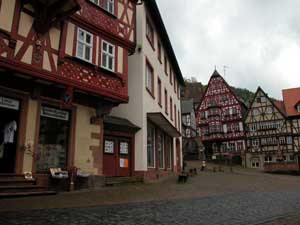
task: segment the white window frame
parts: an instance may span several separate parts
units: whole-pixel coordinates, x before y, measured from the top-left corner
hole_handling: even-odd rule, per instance
[[[293,139],[292,136],[287,136],[286,139],[286,143],[288,144],[292,144],[293,143]]]
[[[145,71],[146,87],[153,95],[154,93],[154,76],[153,69],[148,61],[147,63],[146,61]]]
[[[114,0],[104,0],[104,3],[103,8],[108,12],[112,14],[114,14],[115,8],[115,4]],[[110,7],[111,5],[112,9],[110,11]]]
[[[99,7],[99,0],[88,0],[94,4],[98,5]]]
[[[101,47],[101,67],[112,72],[115,72],[115,45],[112,44],[104,40],[102,40]],[[114,68],[109,68],[109,59],[111,59],[112,57],[112,67]],[[104,57],[107,57],[107,65],[104,65]],[[111,47],[113,48],[113,52],[111,53],[109,52],[109,48]],[[104,44],[108,45],[107,46],[107,50],[104,50]]]
[[[81,28],[78,28],[77,32],[77,36],[76,51],[76,57],[87,62],[92,63],[93,49],[93,34]],[[78,43],[81,43],[83,46],[83,56],[78,55]],[[90,48],[90,60],[86,59],[85,56],[86,48]],[[91,39],[91,43],[86,43],[86,35],[90,35]],[[84,39],[83,41],[79,39],[79,35],[81,31],[82,32],[84,33]]]

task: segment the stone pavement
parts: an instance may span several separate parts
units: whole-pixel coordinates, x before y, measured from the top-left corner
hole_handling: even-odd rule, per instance
[[[296,216],[300,211],[300,177],[292,176],[263,174],[255,171],[235,168],[234,173],[230,173],[227,167],[223,173],[204,172],[189,179],[187,184],[177,184],[175,176],[162,182],[143,185],[137,185],[123,186],[85,192],[59,194],[55,196],[44,196],[31,198],[9,199],[0,199],[0,224],[6,225],[19,224],[69,224],[118,224],[122,225],[165,224],[195,224],[216,225],[220,224],[233,225],[255,224],[270,225],[300,224],[300,216]],[[284,223],[288,220],[292,223]]]

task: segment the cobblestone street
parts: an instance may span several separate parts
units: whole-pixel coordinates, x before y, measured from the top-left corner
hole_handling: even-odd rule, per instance
[[[174,178],[160,183],[132,186],[126,186],[89,192],[60,194],[56,196],[14,199],[0,199],[0,224],[6,225],[19,224],[25,225],[44,224],[93,224],[114,224],[123,225],[182,224],[229,225],[233,224],[246,225],[250,224],[273,225],[300,225],[300,218],[297,214],[300,210],[299,177],[294,176],[272,175],[248,171],[241,171],[233,173],[226,172],[220,173],[206,172],[191,178],[185,186],[176,184]]]

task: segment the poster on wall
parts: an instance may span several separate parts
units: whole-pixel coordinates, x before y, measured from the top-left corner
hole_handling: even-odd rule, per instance
[[[128,168],[128,159],[120,158],[120,168]]]
[[[120,142],[120,154],[128,154],[128,142]]]
[[[105,143],[104,149],[104,153],[114,153],[114,143],[115,142],[106,140]]]

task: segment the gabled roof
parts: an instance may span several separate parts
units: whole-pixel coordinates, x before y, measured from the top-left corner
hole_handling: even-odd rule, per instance
[[[251,109],[253,104],[256,99],[258,92],[261,91],[265,97],[269,100],[274,107],[281,113],[283,117],[286,117],[286,114],[284,105],[283,101],[277,101],[279,100],[274,101],[271,99],[270,98],[267,93],[265,93],[263,89],[259,86],[256,91],[250,104],[249,109],[246,114],[245,117],[245,121],[248,116],[250,112],[250,108]]]
[[[300,99],[300,86],[299,88],[295,88],[287,89],[282,90],[283,99],[287,116],[300,116],[300,112],[297,112],[296,107],[297,103],[299,103]]]
[[[218,78],[219,76],[228,88],[232,95],[235,96],[235,97],[240,104],[241,104],[247,111],[248,107],[243,100],[242,102],[241,100],[232,89],[228,83],[226,81],[219,73],[216,69],[215,69],[213,73],[210,78],[210,79],[202,96],[202,97],[201,101],[197,109],[198,112],[201,105],[201,104],[203,100],[204,99],[209,87],[210,83],[213,78]]]
[[[279,100],[275,100],[277,101],[273,101],[274,105],[279,109],[277,110],[280,110],[282,114],[286,115],[286,112],[284,102]]]
[[[158,7],[156,1],[154,0],[145,0],[144,3],[147,7],[148,8],[148,12],[151,13],[151,17],[160,36],[160,38],[165,49],[165,51],[167,51],[170,62],[173,66],[174,71],[176,71],[175,73],[179,81],[182,86],[186,86],[183,78],[182,73],[180,68],[175,54],[170,40],[166,29]]]

